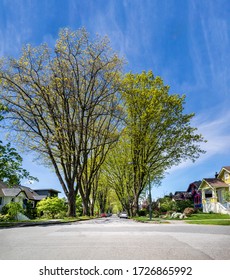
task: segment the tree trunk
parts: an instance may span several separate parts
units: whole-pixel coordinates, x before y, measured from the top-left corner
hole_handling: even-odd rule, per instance
[[[90,216],[90,211],[89,202],[87,198],[83,197],[82,196],[83,208],[83,216]]]
[[[94,216],[94,203],[93,201],[90,205],[90,216]]]
[[[132,210],[133,216],[137,216],[139,211],[139,206],[138,199],[139,201],[139,196],[136,196],[134,200],[133,207],[133,212]]]
[[[74,190],[71,190],[69,193],[67,199],[68,197],[68,216],[71,217],[76,217],[76,195]]]

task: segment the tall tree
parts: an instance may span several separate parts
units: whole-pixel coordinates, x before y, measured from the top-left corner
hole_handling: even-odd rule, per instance
[[[30,175],[28,171],[22,167],[23,160],[15,148],[14,149],[9,142],[5,146],[1,140],[0,141],[0,181],[2,181],[8,184],[9,186],[18,185],[20,184],[22,179],[34,180],[38,181],[38,179]],[[5,107],[0,103],[0,121],[4,119],[4,115],[7,111],[7,108]]]
[[[123,84],[122,96],[127,113],[126,122],[126,129],[130,139],[131,159],[133,171],[133,185],[135,205],[134,213],[138,211],[138,200],[141,193],[146,185],[149,175],[151,181],[162,175],[166,170],[175,165],[179,164],[184,160],[189,159],[193,161],[197,159],[200,154],[204,152],[200,147],[200,143],[205,141],[201,135],[196,133],[197,129],[192,127],[190,123],[195,114],[184,114],[185,95],[181,96],[177,94],[169,94],[169,86],[165,85],[160,77],[154,77],[153,73],[150,71],[139,74],[128,73],[124,79]]]
[[[103,167],[107,185],[111,189],[113,189],[116,194],[119,201],[123,209],[131,216],[133,215],[133,206],[135,193],[133,187],[133,179],[134,177],[132,163],[130,140],[126,133],[124,129],[119,140],[114,148],[110,150],[110,151]]]
[[[38,179],[30,175],[30,174],[27,170],[22,167],[23,160],[15,148],[11,147],[11,146],[10,142],[5,145],[4,146],[2,141],[0,141],[0,181],[7,183],[9,186],[20,185],[22,179],[34,180],[38,181]]]
[[[107,147],[117,139],[116,129],[121,111],[118,106],[119,100],[118,90],[121,70],[123,62],[111,49],[107,38],[96,37],[92,41],[84,28],[74,32],[68,29],[62,29],[60,33],[53,52],[44,44],[38,47],[24,46],[20,59],[8,58],[3,58],[0,63],[0,85],[2,102],[8,106],[12,128],[21,135],[21,138],[28,148],[42,155],[53,167],[67,197],[69,205],[69,216],[76,216],[76,195],[78,190],[87,201],[89,189],[84,189],[83,182],[83,175],[86,171],[89,157],[96,153],[99,166],[104,159]],[[93,174],[97,171],[98,167],[94,167]]]

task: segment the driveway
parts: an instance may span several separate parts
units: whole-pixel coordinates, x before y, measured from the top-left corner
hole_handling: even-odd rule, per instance
[[[120,219],[116,216],[111,217],[79,222],[69,224],[42,226],[26,227],[6,229],[0,229],[0,238],[1,242],[0,259],[3,260],[47,260],[143,260],[226,260],[230,260],[230,227],[224,226],[195,225],[183,224],[152,224],[138,223],[132,220]]]

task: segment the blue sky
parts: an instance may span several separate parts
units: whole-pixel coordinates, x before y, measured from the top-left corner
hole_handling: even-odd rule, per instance
[[[171,93],[187,94],[185,112],[194,112],[196,116],[192,123],[208,141],[203,147],[207,152],[194,163],[188,161],[169,170],[161,186],[153,191],[154,198],[179,190],[186,190],[191,182],[207,177],[213,177],[223,166],[230,165],[230,100],[229,96],[230,80],[230,1],[225,0],[125,0],[5,0],[0,0],[0,57],[11,55],[17,57],[23,44],[29,43],[36,45],[46,42],[53,47],[60,28],[67,27],[74,29],[85,27],[92,34],[108,35],[113,49],[126,58],[127,64],[124,71],[138,72],[152,70],[155,75],[161,76],[165,83],[169,85]],[[39,182],[30,186],[33,188],[53,188],[61,190],[59,182],[51,171],[32,161],[32,155],[23,155],[25,168],[34,176],[39,177]],[[1,139],[5,136],[1,135]]]

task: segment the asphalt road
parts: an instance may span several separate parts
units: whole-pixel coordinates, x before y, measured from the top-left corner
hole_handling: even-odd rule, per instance
[[[131,220],[120,219],[115,216],[108,218],[104,218],[69,224],[42,226],[36,226],[16,228],[0,229],[0,259],[3,260],[108,260],[211,260],[230,260],[230,227],[225,226],[192,225],[177,223],[179,224],[150,224],[138,223]]]

